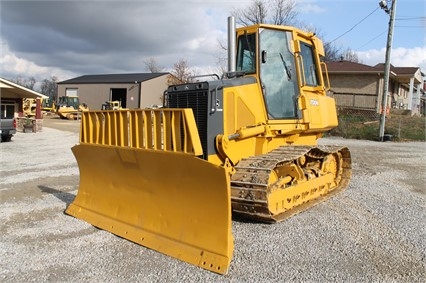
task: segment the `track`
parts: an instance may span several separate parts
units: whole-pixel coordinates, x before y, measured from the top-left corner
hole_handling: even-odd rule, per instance
[[[235,215],[263,222],[271,223],[281,221],[314,205],[330,197],[343,190],[348,186],[351,175],[351,157],[348,148],[339,146],[284,146],[260,156],[255,156],[244,159],[235,167],[236,172],[231,178],[231,188],[232,210]]]

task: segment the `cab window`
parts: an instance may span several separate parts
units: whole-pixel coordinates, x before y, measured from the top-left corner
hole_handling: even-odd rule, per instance
[[[301,42],[301,53],[303,60],[304,84],[308,86],[318,86],[318,80],[319,82],[317,75],[318,75],[317,68],[315,62],[313,53],[312,46]]]
[[[238,37],[238,41],[237,60],[237,64],[236,71],[242,71],[248,74],[252,74],[256,73],[256,34],[244,34]]]

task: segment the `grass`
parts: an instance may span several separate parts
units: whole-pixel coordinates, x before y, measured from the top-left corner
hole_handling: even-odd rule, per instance
[[[373,118],[354,115],[349,115],[339,115],[339,126],[328,133],[332,136],[340,136],[345,138],[369,140],[373,140],[377,141],[379,138],[379,131],[380,123],[379,118],[375,117]],[[426,141],[426,117],[412,117],[408,116],[391,114],[386,117],[385,126],[385,134],[392,135],[392,141]]]

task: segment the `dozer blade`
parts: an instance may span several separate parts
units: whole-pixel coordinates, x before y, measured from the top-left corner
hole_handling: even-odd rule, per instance
[[[225,169],[207,162],[192,155],[178,152],[159,151],[102,145],[80,144],[73,147],[72,150],[77,160],[80,172],[80,186],[76,197],[66,210],[66,213],[136,243],[211,271],[222,274],[227,274],[233,251],[233,241],[231,230],[230,181]]]

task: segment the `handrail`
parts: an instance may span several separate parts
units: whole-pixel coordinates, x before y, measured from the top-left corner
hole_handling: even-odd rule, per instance
[[[325,85],[325,89],[326,91],[330,90],[330,83],[329,79],[328,72],[327,64],[324,62],[319,63],[322,65],[320,66],[324,66],[324,69],[326,77],[326,82],[323,83],[327,85]]]

